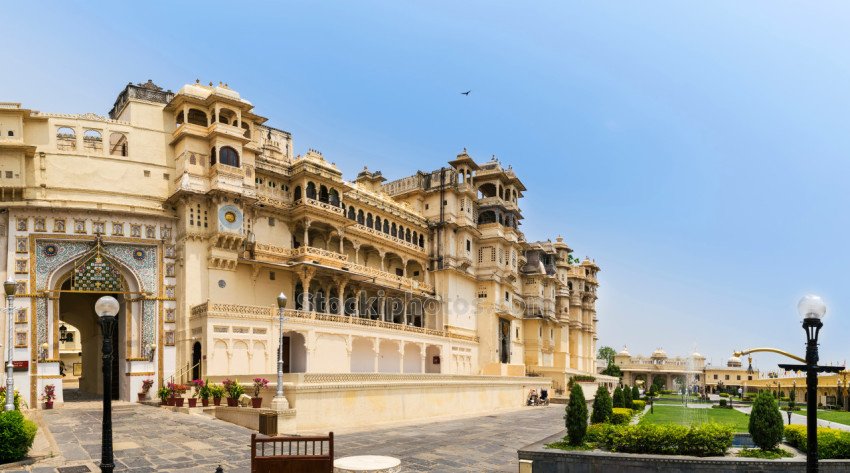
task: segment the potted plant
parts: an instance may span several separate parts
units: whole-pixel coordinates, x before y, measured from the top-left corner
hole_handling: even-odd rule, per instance
[[[55,393],[55,385],[49,384],[44,386],[43,396],[42,397],[44,400],[44,409],[53,409],[53,402],[56,396]]]
[[[254,395],[252,398],[252,408],[260,408],[262,404],[262,397],[260,397],[260,393],[262,389],[266,387],[269,383],[268,379],[258,377],[253,379],[253,383]]]
[[[165,406],[169,405],[168,400],[169,400],[170,392],[169,388],[165,387],[166,386],[161,386],[157,392],[157,394],[161,401],[161,406]]]
[[[200,379],[196,379],[191,381],[193,391],[191,396],[188,401],[189,403],[189,407],[192,408],[197,406],[197,398],[199,397],[201,388],[205,387],[204,386],[204,381]]]
[[[240,396],[244,393],[244,389],[238,382],[238,380],[225,379],[223,382],[224,388],[228,397],[227,402],[228,407],[238,407],[238,401]]]
[[[196,386],[198,397],[200,397],[203,407],[209,406],[209,399],[211,396],[211,388],[209,383],[199,379],[192,382],[194,383],[197,382]]]
[[[210,394],[213,399],[214,406],[220,406],[221,400],[225,393],[225,389],[222,385],[214,384],[211,385],[208,383]]]
[[[144,379],[142,386],[142,392],[138,393],[138,398],[139,402],[143,402],[143,401],[147,400],[149,391],[155,382],[151,379]]]

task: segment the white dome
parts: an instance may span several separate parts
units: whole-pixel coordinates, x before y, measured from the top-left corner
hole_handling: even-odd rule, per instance
[[[630,354],[628,351],[626,346],[624,345],[623,349],[619,352],[618,351],[617,355],[622,356],[630,356]]]
[[[651,357],[654,358],[667,358],[667,354],[666,353],[663,349],[659,348],[652,353]]]

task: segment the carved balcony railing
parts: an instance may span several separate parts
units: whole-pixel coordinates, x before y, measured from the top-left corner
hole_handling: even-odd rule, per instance
[[[315,208],[341,216],[343,216],[344,212],[342,208],[337,206],[314,199],[305,197],[303,197],[295,201],[293,205],[296,207],[303,205],[309,206]]]
[[[286,309],[283,314],[287,319],[308,320],[318,322],[322,324],[337,324],[349,326],[353,325],[371,327],[388,330],[461,340],[472,342],[478,342],[478,337],[410,325],[401,324],[352,316],[343,316],[318,312]],[[190,320],[201,319],[211,317],[227,319],[251,319],[273,321],[278,317],[277,309],[272,306],[259,306],[207,302],[194,306],[190,310]]]
[[[408,242],[403,239],[393,236],[358,223],[359,224],[354,224],[350,227],[360,231],[394,243],[418,252],[424,253],[425,249],[421,247],[416,243]]]
[[[261,261],[286,263],[287,262],[302,262],[306,259],[319,262],[325,265],[339,269],[345,269],[349,272],[371,277],[392,286],[398,286],[402,289],[415,290],[426,292],[433,292],[433,287],[429,283],[401,276],[376,268],[350,262],[347,255],[319,248],[304,246],[294,249],[285,248],[261,243],[256,243],[255,248],[255,257]]]

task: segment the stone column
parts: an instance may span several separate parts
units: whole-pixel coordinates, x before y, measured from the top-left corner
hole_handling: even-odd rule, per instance
[[[421,373],[425,373],[426,371],[427,353],[426,346],[424,343],[420,345],[421,362],[420,371]]]
[[[355,264],[360,264],[359,261],[359,250],[361,245],[359,243],[355,242],[353,242],[353,244],[355,252]]]
[[[313,310],[313,308],[310,299],[310,283],[316,272],[316,268],[312,267],[308,267],[303,271],[296,272],[298,275],[301,282],[304,296],[302,300],[302,310],[309,312]]]
[[[379,251],[380,261],[380,267],[381,271],[386,271],[386,266],[385,262],[386,252],[381,250],[377,250]]]
[[[374,363],[374,367],[373,372],[378,373],[379,371],[380,348],[380,339],[376,337],[373,341]]]
[[[345,296],[345,290],[348,282],[348,278],[338,278],[336,281],[337,285],[338,295],[339,300],[338,311],[338,316],[344,316],[345,314],[344,310]]]
[[[386,299],[384,291],[380,290],[377,295],[378,295],[378,304],[379,316],[379,320],[385,321],[385,305]]]
[[[406,343],[403,341],[399,341],[398,348],[400,356],[399,365],[399,373],[404,373],[404,350]]]
[[[315,368],[315,356],[317,340],[316,333],[312,330],[305,333],[305,351],[306,355],[305,360],[305,372],[312,372]]]
[[[304,221],[303,240],[303,244],[305,247],[309,246],[309,228],[311,225],[311,220],[309,219],[305,219]]]

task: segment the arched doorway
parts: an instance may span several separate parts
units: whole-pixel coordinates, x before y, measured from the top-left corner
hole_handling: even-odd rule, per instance
[[[120,366],[126,353],[125,320],[125,310],[124,295],[117,293],[112,294],[76,292],[71,289],[70,277],[61,287],[58,304],[60,321],[76,327],[79,332],[79,365],[77,369],[76,384],[72,381],[64,389],[64,401],[69,402],[100,397],[103,393],[103,379],[102,356],[103,336],[94,307],[96,301],[105,295],[111,295],[117,299],[121,307],[112,331],[113,351],[111,371],[112,375],[112,399],[117,400],[121,397]]]
[[[201,363],[202,359],[201,348],[201,344],[198,340],[193,344],[192,357],[192,380],[200,379],[202,371],[201,370]]]

